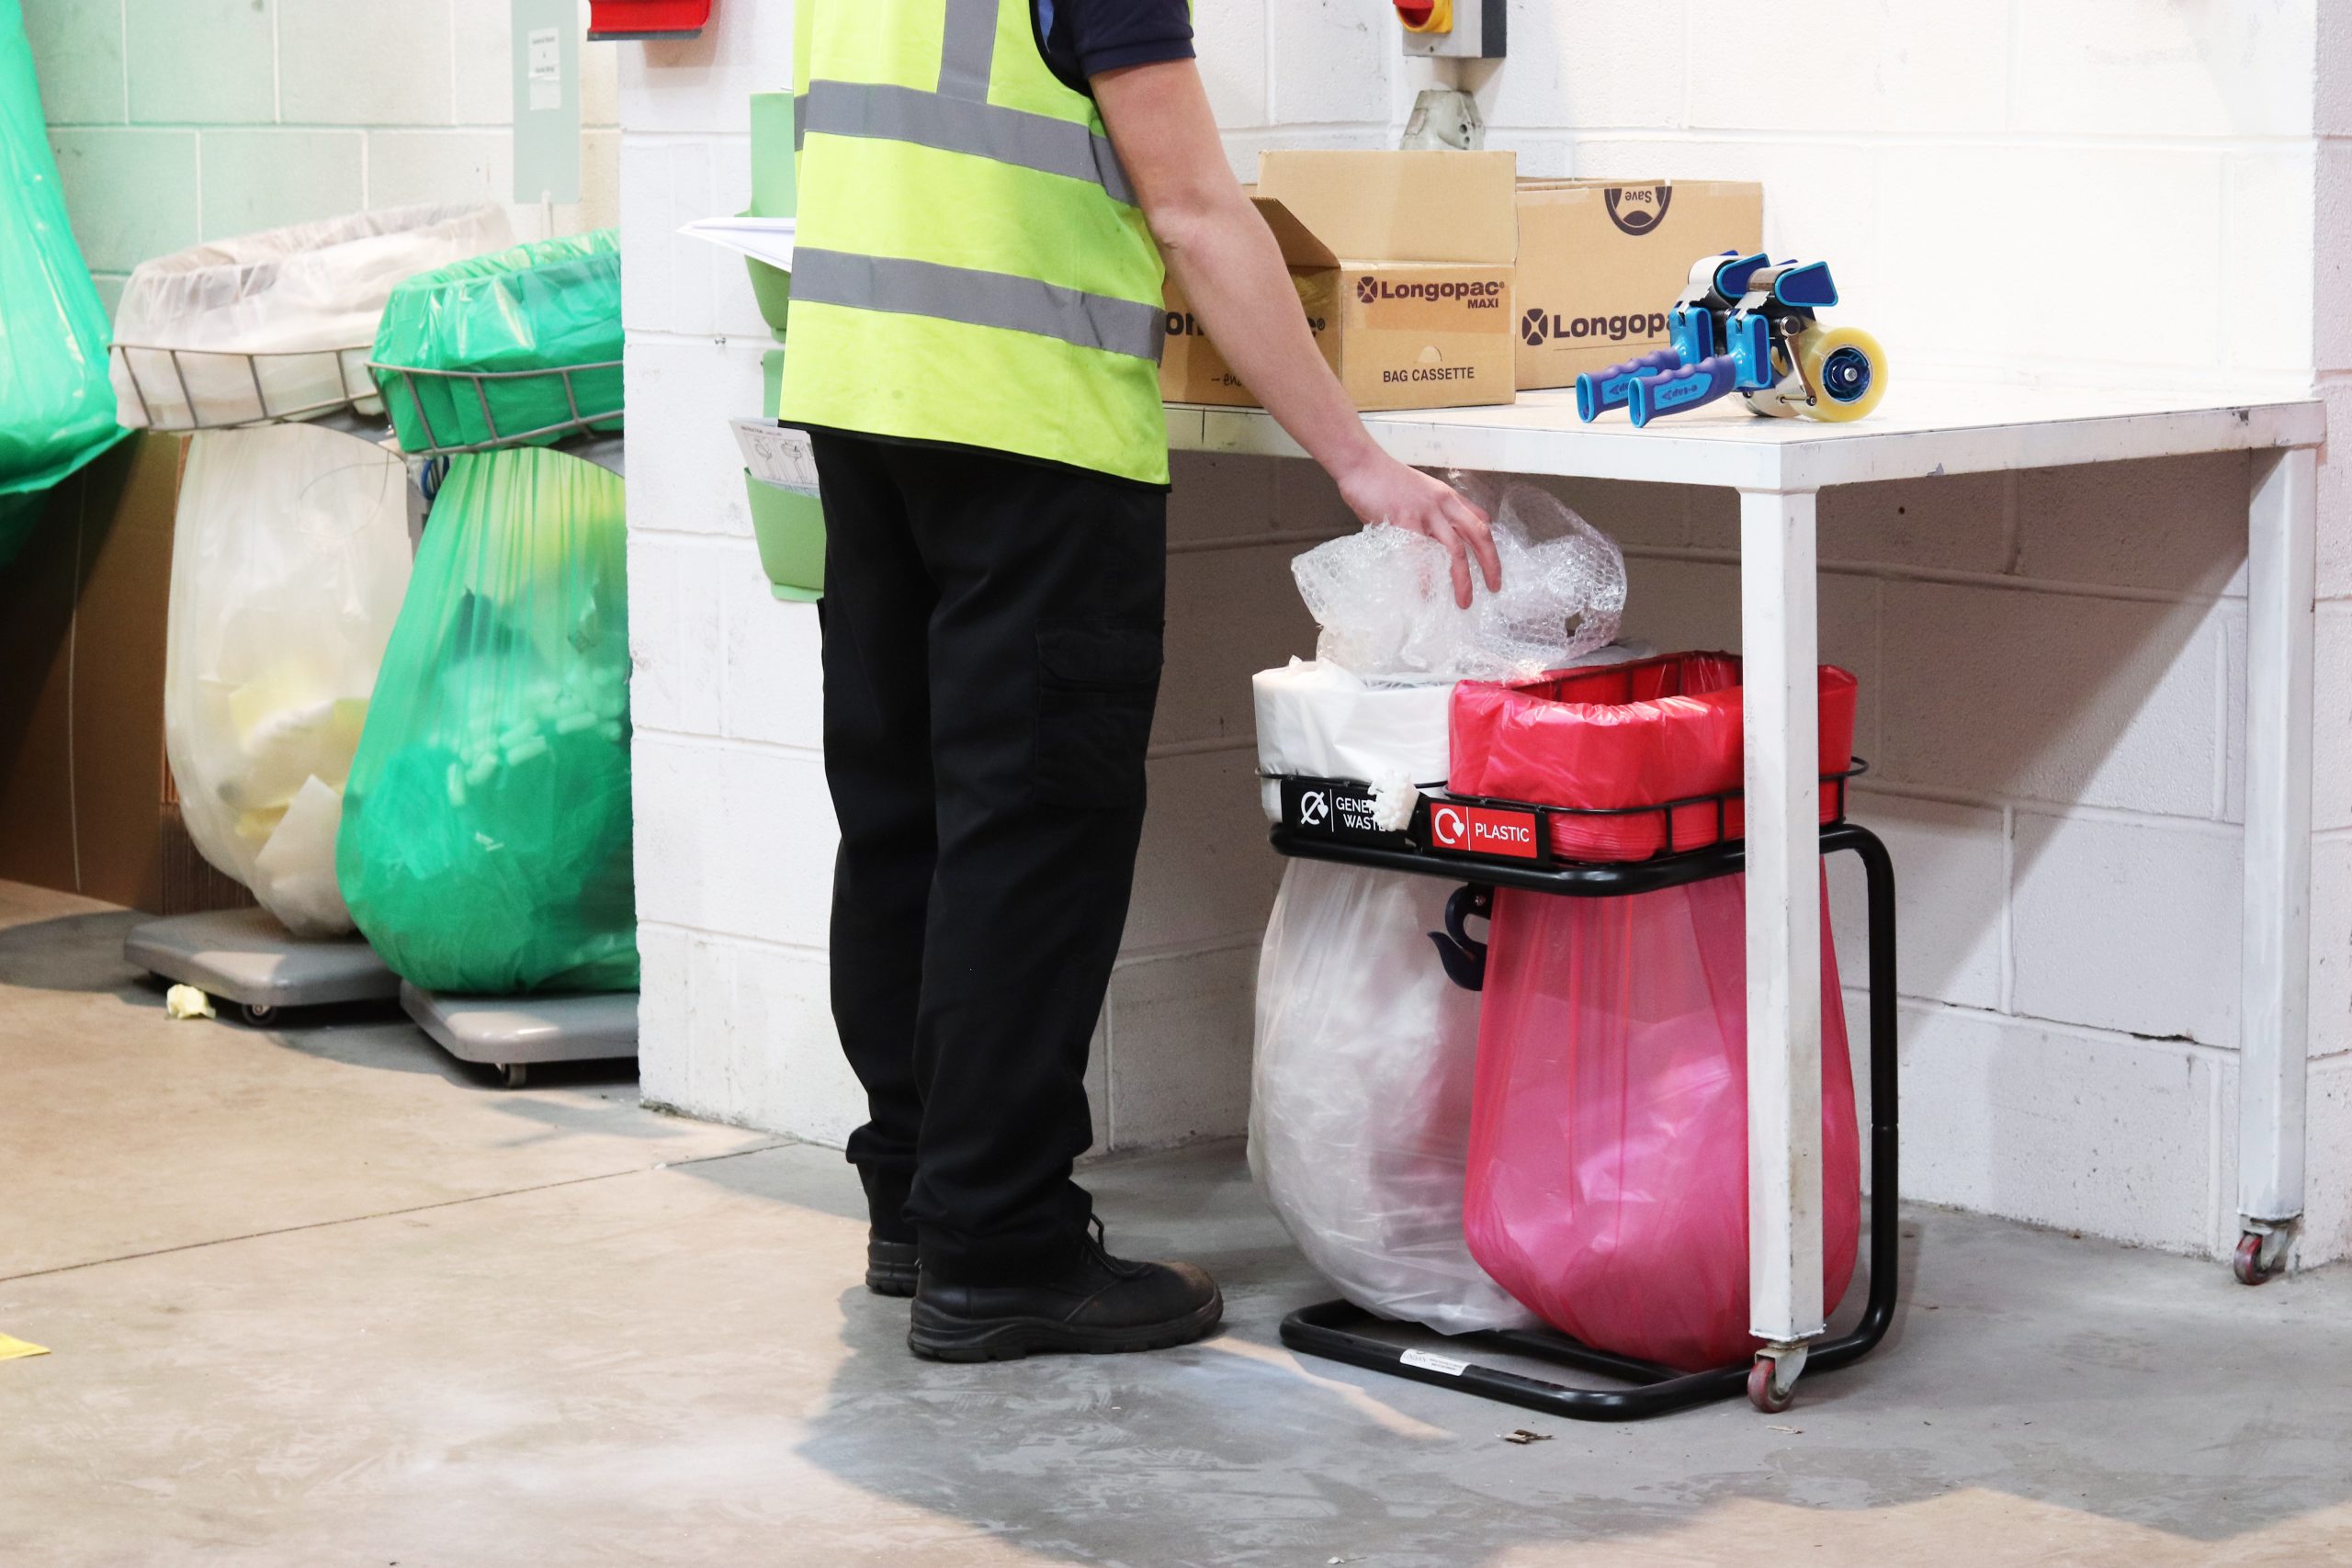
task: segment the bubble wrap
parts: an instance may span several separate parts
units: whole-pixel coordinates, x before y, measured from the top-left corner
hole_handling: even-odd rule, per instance
[[[1531,484],[1453,476],[1456,487],[1490,513],[1502,581],[1500,591],[1489,592],[1474,561],[1473,602],[1465,611],[1453,602],[1449,553],[1433,539],[1378,524],[1295,558],[1293,573],[1307,607],[1321,628],[1317,656],[1366,679],[1406,682],[1528,680],[1609,644],[1616,636],[1627,595],[1623,557],[1616,544],[1549,493]]]

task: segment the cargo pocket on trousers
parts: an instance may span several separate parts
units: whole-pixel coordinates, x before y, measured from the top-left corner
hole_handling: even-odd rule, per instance
[[[1034,781],[1035,797],[1041,804],[1079,808],[1130,808],[1144,800],[1146,758],[1163,658],[1159,627],[1057,622],[1040,626],[1036,634],[1039,692]]]

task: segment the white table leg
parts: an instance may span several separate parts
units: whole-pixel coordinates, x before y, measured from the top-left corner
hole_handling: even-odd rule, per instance
[[[2249,511],[2246,799],[2245,803],[2238,1201],[2243,1232],[2256,1240],[2260,1270],[2280,1264],[2290,1226],[2303,1210],[2312,732],[2315,453],[2306,448],[2256,455]]]
[[[1820,908],[1818,881],[1817,654],[1815,493],[1742,492],[1741,547],[1745,705],[1749,1231],[1752,1333],[1774,1347],[1797,1347],[1824,1329],[1822,1238]]]

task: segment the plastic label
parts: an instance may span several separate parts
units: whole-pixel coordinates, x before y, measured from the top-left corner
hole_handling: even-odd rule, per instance
[[[1399,842],[1399,835],[1379,829],[1374,791],[1369,784],[1354,781],[1294,776],[1283,780],[1283,824],[1289,828],[1361,842],[1390,844]]]
[[[1528,811],[1506,810],[1441,801],[1430,804],[1429,814],[1430,842],[1433,849],[1461,853],[1532,861],[1541,860],[1541,829],[1537,814]]]
[[[1400,1354],[1401,1364],[1459,1378],[1472,1366],[1469,1362],[1418,1349],[1407,1349]]]

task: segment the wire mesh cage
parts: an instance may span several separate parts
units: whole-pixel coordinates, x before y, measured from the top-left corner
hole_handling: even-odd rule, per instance
[[[456,370],[392,366],[372,361],[366,366],[387,409],[406,432],[406,416],[413,416],[423,440],[404,434],[403,446],[411,456],[437,458],[515,446],[549,444],[573,434],[611,430],[623,419],[617,376],[622,362],[612,361],[511,371]],[[497,409],[504,403],[512,419],[516,400],[497,395],[506,389],[541,394],[529,400],[532,408],[550,406],[544,395],[549,382],[560,390],[562,416],[550,422],[531,414],[524,428],[505,429]],[[579,380],[594,373],[609,387],[605,396],[584,393]],[[429,404],[444,407],[443,424],[435,427]],[[419,384],[445,394],[441,397],[424,396]],[[473,428],[470,415],[478,409],[481,423]],[[460,412],[455,423],[447,415]]]
[[[382,412],[382,400],[367,369],[368,344],[339,348],[245,352],[118,343],[111,350],[132,392],[141,423],[148,429],[176,433],[313,420],[346,410],[370,415]]]

